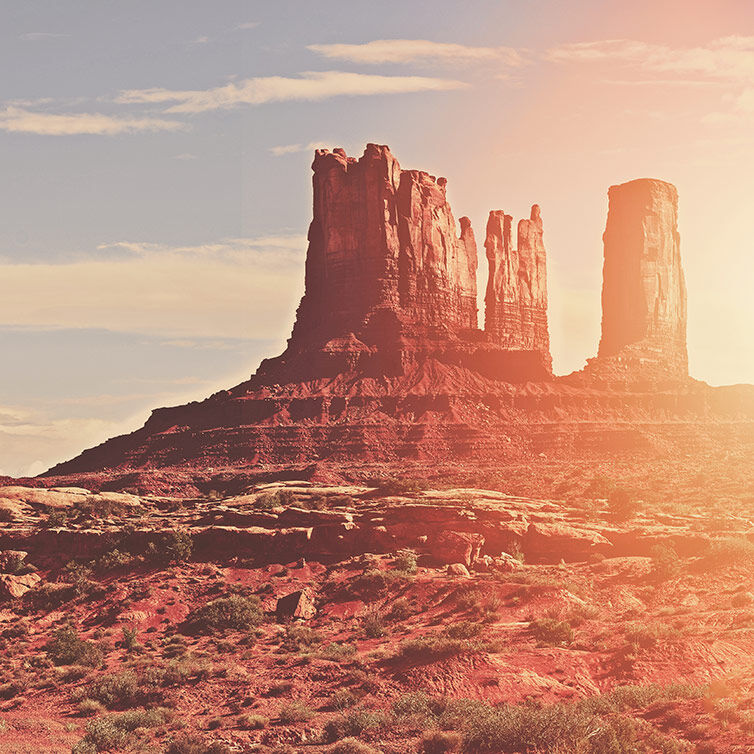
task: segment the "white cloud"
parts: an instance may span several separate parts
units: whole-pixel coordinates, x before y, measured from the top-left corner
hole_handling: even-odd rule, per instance
[[[212,244],[177,246],[137,242],[120,242],[101,246],[101,257],[80,259],[68,264],[0,264],[0,278],[3,282],[3,295],[0,299],[0,325],[14,327],[55,328],[82,328],[94,326],[120,332],[134,332],[171,338],[253,338],[265,340],[285,337],[289,334],[297,301],[301,294],[306,243],[302,235],[250,239],[228,239]],[[107,258],[107,250],[121,253]]]
[[[186,128],[185,124],[174,120],[148,117],[127,117],[113,116],[97,113],[79,113],[59,114],[36,112],[17,107],[9,106],[0,111],[0,129],[12,133],[28,133],[40,135],[116,135],[126,133],[168,131],[174,131]]]
[[[102,442],[110,437],[135,429],[146,417],[141,417],[124,422],[89,418],[73,418],[51,419],[42,412],[12,407],[0,407],[0,475],[15,476],[33,476],[44,471],[54,464],[78,454],[82,449]]]
[[[328,147],[328,143],[323,141],[317,141],[315,142],[310,142],[307,144],[294,144],[274,146],[269,149],[269,150],[272,155],[277,157],[295,153],[306,152],[311,152],[317,149],[326,148]]]
[[[272,102],[295,101],[315,101],[340,96],[360,96],[449,90],[464,87],[463,82],[438,78],[415,76],[385,76],[336,71],[305,72],[296,77],[276,76],[252,78],[205,90],[170,90],[159,88],[122,91],[116,101],[123,104],[163,104],[176,103],[165,109],[167,113],[195,113],[232,108],[242,105],[258,105]]]
[[[669,45],[648,43],[634,40],[618,39],[566,44],[550,49],[546,55],[547,59],[561,63],[603,63],[608,62],[630,65],[647,72],[709,78],[724,82],[741,82],[754,81],[754,37],[732,36],[714,40],[705,44],[691,47],[673,47]]]
[[[308,49],[329,59],[336,59],[363,64],[402,63],[421,61],[469,62],[494,61],[510,66],[517,67],[524,64],[524,59],[517,50],[507,47],[491,47],[469,46],[460,44],[435,42],[428,40],[387,39],[358,44],[321,44],[309,45]]]
[[[37,41],[58,38],[65,38],[71,35],[63,33],[41,32],[27,32],[29,33],[24,33],[19,36],[20,39],[26,41]]]
[[[250,30],[256,28],[260,25],[260,22],[243,22],[245,23],[240,23],[235,26],[235,30]]]

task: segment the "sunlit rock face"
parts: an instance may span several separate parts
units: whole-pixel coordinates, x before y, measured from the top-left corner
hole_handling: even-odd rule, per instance
[[[401,337],[452,337],[477,328],[476,280],[477,260],[476,245],[468,218],[461,218],[459,238],[454,217],[445,195],[446,180],[418,171],[403,170],[387,147],[369,143],[361,159],[347,157],[343,150],[317,150],[313,165],[314,212],[309,231],[305,289],[287,352],[295,353],[342,338],[357,339],[368,348],[394,343]]]
[[[490,341],[508,349],[539,351],[547,364],[551,366],[547,312],[546,252],[543,241],[543,227],[539,205],[533,205],[530,219],[521,219],[518,224],[516,249],[512,242],[512,217],[499,210],[490,212],[486,230],[485,248],[489,266],[489,275],[486,292],[485,330]]]
[[[659,180],[640,179],[609,188],[609,208],[604,240],[604,256],[602,306],[602,335],[599,348],[599,357],[622,365],[629,371],[681,377],[689,375],[686,344],[687,298],[680,253],[680,238],[677,227],[678,194],[674,185]]]

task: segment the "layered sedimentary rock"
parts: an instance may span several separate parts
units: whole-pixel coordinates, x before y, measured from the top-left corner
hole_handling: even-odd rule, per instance
[[[485,247],[490,268],[485,299],[485,330],[490,341],[508,349],[540,352],[547,366],[551,366],[547,312],[546,256],[543,240],[543,227],[539,205],[533,205],[530,219],[521,219],[518,224],[516,249],[512,243],[512,217],[499,210],[490,212],[486,230]]]
[[[425,350],[429,343],[467,338],[477,327],[476,277],[478,252],[468,217],[460,219],[460,237],[446,194],[446,180],[416,170],[403,170],[387,147],[369,143],[361,159],[349,158],[342,149],[316,151],[313,167],[313,219],[309,229],[305,289],[287,350],[279,359],[266,362],[262,370],[273,374],[304,356],[312,368],[320,368],[324,373],[371,365],[371,370],[390,374],[401,374],[417,350]]]
[[[673,185],[659,180],[640,179],[610,187],[608,217],[604,237],[604,257],[602,303],[602,335],[599,348],[599,358],[620,366],[630,373],[684,378],[688,375],[686,340],[687,308],[686,291],[680,253],[680,238],[677,227],[677,190]]]

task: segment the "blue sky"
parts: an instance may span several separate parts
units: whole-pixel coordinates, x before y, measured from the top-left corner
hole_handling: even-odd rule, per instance
[[[608,185],[643,176],[669,179],[680,188],[682,247],[690,294],[689,344],[692,372],[714,384],[753,380],[750,209],[754,178],[751,128],[754,115],[754,6],[749,2],[658,2],[550,1],[398,2],[322,1],[0,2],[0,285],[0,345],[5,361],[0,387],[0,473],[34,473],[110,435],[140,426],[152,407],[198,398],[249,376],[263,356],[278,353],[288,335],[302,285],[305,237],[311,209],[310,161],[315,145],[342,146],[358,156],[367,142],[388,143],[403,166],[447,176],[455,216],[470,215],[480,247],[488,210],[502,208],[519,219],[535,201],[542,206],[550,268],[550,318],[556,371],[579,369],[598,345],[602,236]]]

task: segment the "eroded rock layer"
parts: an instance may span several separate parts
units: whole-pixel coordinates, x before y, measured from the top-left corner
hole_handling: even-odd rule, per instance
[[[541,353],[547,364],[551,365],[547,313],[546,256],[543,240],[543,227],[539,205],[533,205],[530,219],[519,220],[516,249],[512,243],[512,217],[499,210],[490,212],[486,230],[485,248],[489,264],[489,273],[485,301],[486,306],[485,329],[489,340],[505,348],[535,351]]]
[[[672,185],[658,180],[641,179],[610,187],[608,216],[604,239],[604,261],[602,303],[602,334],[598,356],[619,364],[633,374],[645,372],[680,377],[689,375],[686,344],[687,298],[680,253],[680,238],[677,227],[678,190]]]

